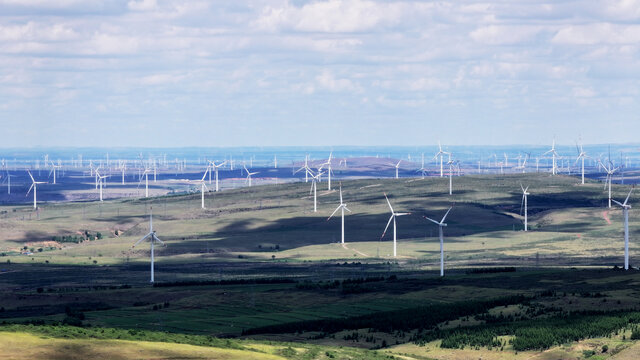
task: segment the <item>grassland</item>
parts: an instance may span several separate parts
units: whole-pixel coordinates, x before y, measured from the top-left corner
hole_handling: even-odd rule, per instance
[[[339,244],[339,218],[326,220],[338,203],[337,190],[326,191],[326,183],[319,183],[318,212],[313,213],[308,183],[257,186],[206,194],[206,210],[200,209],[200,194],[175,195],[146,199],[122,199],[103,202],[45,204],[37,211],[21,206],[0,207],[0,263],[0,320],[9,323],[32,322],[50,324],[77,322],[93,328],[133,329],[185,334],[296,342],[300,346],[315,346],[318,360],[337,345],[357,352],[343,358],[358,358],[357,349],[387,349],[391,355],[410,358],[465,358],[470,354],[484,358],[536,357],[593,340],[516,353],[513,349],[442,349],[438,338],[419,347],[414,339],[423,331],[473,330],[496,321],[529,321],[595,311],[631,312],[640,310],[640,272],[613,270],[614,265],[622,265],[622,215],[618,209],[606,209],[606,195],[599,182],[578,185],[575,178],[532,174],[502,176],[466,176],[454,179],[454,195],[448,196],[448,179],[355,180],[342,183],[345,201],[353,212],[345,217],[347,245]],[[371,326],[327,332],[320,328],[301,331],[289,331],[303,324],[343,322],[354,318],[454,308],[462,301],[482,301],[518,295],[528,300],[456,317],[454,312],[431,328],[381,330]],[[156,248],[156,281],[172,286],[149,287],[148,247],[131,248],[132,244],[148,231],[148,217],[153,208],[155,231],[168,246]],[[439,264],[437,228],[421,216],[440,217],[450,205],[454,207],[445,230],[446,278],[438,278],[436,270]],[[413,214],[398,219],[398,258],[390,256],[392,246],[389,235],[379,240],[390,212],[382,194],[386,191],[395,209]],[[522,231],[520,183],[529,186],[529,232]],[[632,209],[630,216],[632,266],[638,254],[635,242],[640,222]],[[623,345],[617,356],[636,348],[633,341],[621,338],[621,328],[618,341]],[[88,237],[92,239],[77,243],[51,241],[62,236]],[[614,185],[614,198],[624,198],[629,188]],[[145,347],[137,343],[126,345],[136,352]],[[577,348],[566,352],[566,358],[581,353]],[[258,331],[279,325],[279,332]],[[501,339],[511,339],[515,334],[502,334]],[[268,355],[284,356],[273,350]],[[33,254],[21,254],[25,247]]]

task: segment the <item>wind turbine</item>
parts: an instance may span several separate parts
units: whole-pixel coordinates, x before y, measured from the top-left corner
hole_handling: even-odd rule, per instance
[[[126,184],[125,183],[125,178],[126,164],[126,160],[123,160],[121,163],[120,168],[122,176],[122,185]]]
[[[427,172],[427,170],[424,166],[424,153],[422,153],[422,155],[421,168],[415,171],[417,172],[421,172],[421,178],[424,179]]]
[[[395,213],[386,194],[385,192],[384,194],[385,198],[389,206],[391,211],[391,215],[383,233],[381,237],[381,241],[384,236],[391,222],[393,221],[393,256],[396,257],[397,253],[397,248],[396,225],[396,217],[401,216],[408,215],[411,213]]]
[[[398,179],[399,177],[399,167],[402,160],[399,160],[395,166],[395,179]]]
[[[631,205],[628,205],[628,201],[631,195],[633,188],[632,188],[624,202],[625,203],[621,203],[615,200],[613,200],[615,203],[622,207],[623,211],[624,221],[624,245],[625,249],[624,260],[624,267],[627,271],[629,267],[629,229],[628,224],[629,210],[632,208]]]
[[[576,143],[576,147],[578,152],[578,156],[575,163],[576,163],[581,160],[581,173],[582,171],[581,178],[581,184],[584,185],[585,181],[584,171],[585,159],[587,157],[586,153],[583,149],[583,147],[581,143],[580,144]]]
[[[449,159],[447,164],[449,165],[449,195],[452,195],[452,179],[453,169],[452,167],[454,162],[453,161],[451,157],[451,153],[449,153]]]
[[[440,177],[443,177],[443,155],[448,153],[443,151],[441,145],[439,141],[438,140],[439,151],[435,154],[434,159],[437,159],[438,156],[440,156]]]
[[[424,216],[426,219],[438,225],[439,229],[440,251],[440,277],[444,276],[444,262],[443,239],[443,227],[445,227],[448,225],[444,222],[447,216],[452,209],[452,207],[450,207],[443,217],[441,221],[439,222],[428,217]]]
[[[152,207],[150,213],[150,229],[149,233],[136,242],[132,247],[132,250],[136,246],[143,241],[148,239],[150,243],[150,257],[151,261],[150,270],[151,270],[150,275],[150,283],[154,283],[154,243],[157,242],[164,246],[164,242],[159,239],[156,235],[156,233],[153,229],[152,214]]]
[[[145,197],[149,198],[148,185],[148,175],[150,171],[150,169],[145,166],[144,172],[143,172],[139,182],[138,184],[138,188],[139,187],[142,181],[142,176],[144,176],[145,180]]]
[[[542,155],[550,154],[548,153],[552,154],[552,175],[556,175],[557,173],[556,159],[558,155],[555,148],[555,139],[553,139],[552,146],[553,147]]]
[[[605,190],[607,186],[608,183],[608,207],[611,208],[611,200],[612,202],[611,196],[612,176],[619,168],[613,168],[613,165],[609,159],[609,167],[603,164],[605,163],[600,162],[600,165],[604,168],[607,173],[607,175],[605,181]]]
[[[331,176],[332,170],[331,168],[332,152],[331,152],[327,161],[327,162],[321,165],[318,172],[318,175],[320,175],[320,170],[322,167],[322,166],[326,165],[328,166],[327,170],[328,180],[328,190],[331,190]]]
[[[50,177],[53,173],[53,184],[56,184],[56,170],[62,166],[60,165],[55,165],[55,164],[52,160],[51,163],[51,170],[49,175]]]
[[[203,176],[201,180],[199,181],[201,186],[200,185],[201,191],[201,208],[204,209],[205,209],[204,198],[205,190],[209,190],[208,189],[205,184],[205,179],[207,175],[208,171],[210,174],[210,167],[208,167]]]
[[[258,174],[260,172],[253,172],[253,173],[248,171],[245,165],[244,168],[245,172],[246,170],[247,176],[245,182],[245,183],[248,182],[250,188],[252,185],[252,175]]]
[[[525,189],[522,184],[520,184],[523,194],[522,200],[521,203],[521,208],[520,212],[522,215],[523,204],[524,206],[524,232],[528,231],[528,223],[527,200],[528,202],[527,196],[531,194],[527,192],[527,191],[529,187],[528,185]]]
[[[99,200],[102,201],[103,201],[103,185],[104,179],[108,176],[106,175],[100,175],[98,171],[99,170],[96,170],[96,174],[99,184]]]
[[[338,210],[341,210],[341,243],[343,244],[345,243],[344,226],[344,211],[346,210],[350,212],[352,211],[347,208],[347,207],[345,203],[343,203],[342,191],[341,190],[341,184],[340,187],[340,204],[328,218],[327,220],[328,222]]]
[[[305,182],[308,182],[308,176],[310,175],[310,171],[311,171],[308,165],[308,163],[309,155],[306,155],[305,158],[304,166],[297,170],[296,172],[300,171],[300,170],[304,169],[306,170],[305,175]]]
[[[16,176],[12,175],[7,171],[7,189],[9,196],[11,193],[11,177],[15,177]]]
[[[226,161],[216,165],[214,161],[209,161],[210,165],[214,170],[215,174],[215,191],[218,192],[219,190],[219,180],[218,169],[223,166],[228,162]],[[209,179],[210,181],[211,170],[209,170]]]
[[[30,177],[32,181],[32,184],[25,196],[28,196],[32,189],[33,189],[33,197],[34,195],[33,202],[33,208],[36,209],[37,209],[37,184],[44,184],[47,182],[36,182],[29,170],[27,170]]]
[[[315,176],[313,175],[311,176],[312,180],[312,186],[311,184],[310,194],[312,191],[314,198],[314,212],[317,212],[317,181],[323,173],[319,170],[317,174]]]
[[[308,157],[305,157],[305,161],[304,166],[295,171],[294,170],[294,174],[302,170],[305,170],[305,182],[308,182],[308,178],[309,176],[313,177],[314,176],[313,172],[309,166],[308,165]]]

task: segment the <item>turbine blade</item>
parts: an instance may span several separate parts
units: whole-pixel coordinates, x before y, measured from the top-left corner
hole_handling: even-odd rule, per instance
[[[394,218],[394,217],[393,213],[390,217],[388,222],[385,228],[385,229],[382,234],[381,239],[384,238],[384,237],[389,226],[391,222]]]
[[[25,196],[25,197],[28,196],[31,191],[35,185],[35,183],[32,183],[28,191]]]
[[[146,239],[154,233],[150,233],[146,235],[136,242],[132,247],[133,248]]]
[[[441,223],[445,223],[444,222],[449,213],[452,209],[454,207],[450,207],[443,217]]]
[[[428,217],[424,216],[423,216],[424,218],[438,225],[440,225],[440,223]]]
[[[165,243],[156,236],[155,234],[156,233],[152,234],[152,238],[156,241],[163,245],[164,247]]]
[[[626,206],[621,203],[613,199],[611,199],[611,201],[621,206],[621,207],[625,207]]]
[[[394,213],[393,209],[387,196],[385,192],[384,194],[385,198],[390,208],[392,213]]]
[[[332,218],[335,214],[341,207],[342,206],[338,206],[334,211],[327,219],[327,221],[331,219],[329,218]]]
[[[343,208],[349,212],[353,212],[351,210],[346,207],[346,205],[342,206],[345,207]]]
[[[629,193],[627,197],[624,202],[624,206],[625,204],[626,206],[629,199],[634,188],[632,186],[632,188]]]

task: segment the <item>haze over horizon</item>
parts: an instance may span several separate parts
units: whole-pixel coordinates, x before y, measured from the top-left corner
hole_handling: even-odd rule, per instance
[[[549,145],[555,136],[558,144],[572,146],[580,135],[585,144],[634,143],[640,130],[640,24],[640,1],[557,1],[552,3],[492,1],[458,3],[350,0],[308,1],[265,0],[245,1],[84,1],[0,0],[0,124],[3,128],[0,147],[183,147],[284,146],[431,146],[439,140],[448,145],[503,145],[522,144]]]

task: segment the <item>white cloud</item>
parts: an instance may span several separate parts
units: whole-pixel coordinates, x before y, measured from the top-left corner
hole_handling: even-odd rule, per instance
[[[472,39],[480,43],[495,45],[516,44],[532,40],[541,30],[542,28],[538,26],[509,26],[491,25],[489,26],[481,27],[474,30],[469,34]]]
[[[328,70],[324,70],[321,74],[317,75],[315,79],[319,87],[332,91],[336,92],[349,91],[359,91],[360,87],[349,79],[343,78],[338,79]]]
[[[411,15],[411,11],[423,10],[430,7],[429,5],[422,5],[415,3],[391,3],[360,0],[329,0],[312,2],[299,7],[288,4],[278,7],[267,7],[255,22],[257,28],[272,31],[287,29],[309,32],[345,33],[354,32],[371,31],[380,26],[392,26],[400,23],[404,16]]]
[[[551,42],[559,44],[584,45],[603,44],[636,44],[640,43],[640,25],[628,25],[605,23],[595,23],[584,25],[573,25],[565,27],[559,30],[553,38]]]
[[[155,10],[157,7],[157,1],[155,0],[142,0],[138,1],[132,0],[127,3],[127,5],[130,10],[137,11],[148,11]]]

